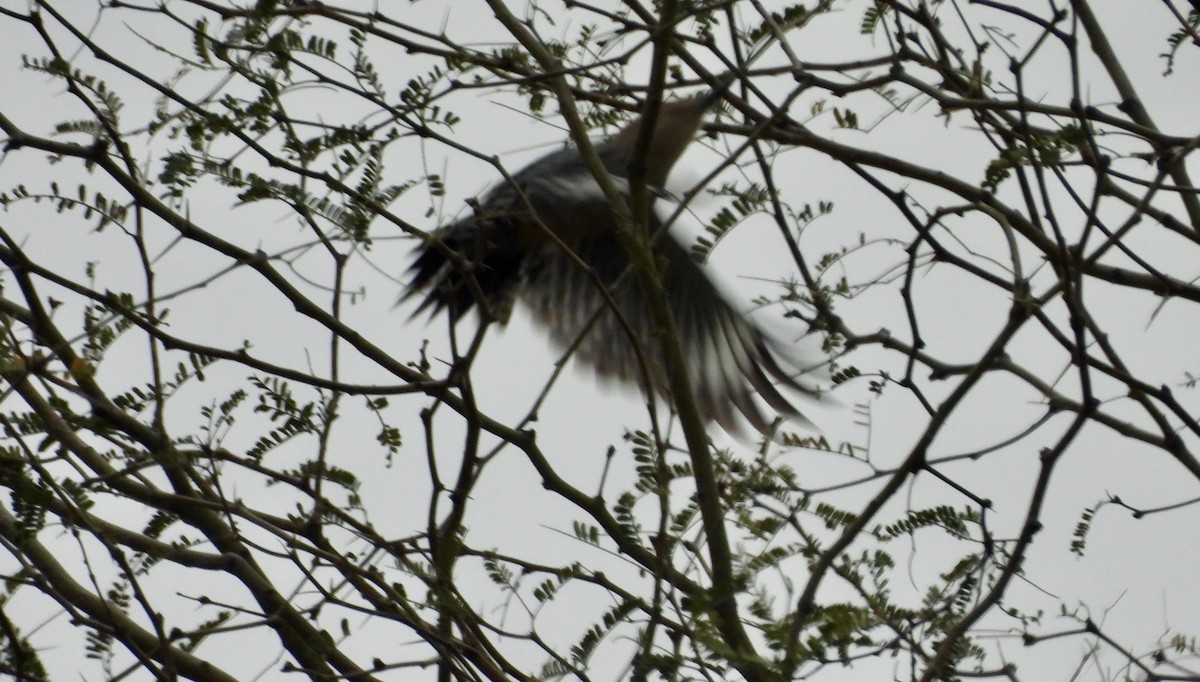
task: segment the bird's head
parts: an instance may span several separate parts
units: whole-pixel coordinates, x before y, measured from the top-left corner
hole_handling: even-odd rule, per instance
[[[650,186],[660,187],[664,186],[671,169],[698,132],[703,117],[727,89],[728,84],[723,84],[714,90],[687,98],[663,101],[654,120],[654,131],[651,137],[645,160],[646,168],[646,181]],[[644,118],[640,116],[628,124],[612,138],[613,146],[631,160],[636,150],[637,141],[644,122]]]

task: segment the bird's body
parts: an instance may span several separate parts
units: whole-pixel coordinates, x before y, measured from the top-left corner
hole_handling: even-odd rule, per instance
[[[564,149],[543,157],[493,189],[478,203],[474,216],[434,231],[443,246],[463,258],[456,266],[439,244],[425,243],[412,266],[412,287],[406,297],[428,288],[429,293],[416,310],[447,311],[455,321],[477,307],[484,319],[505,323],[518,297],[561,347],[577,345],[576,357],[602,375],[645,387],[644,376],[664,396],[670,385],[653,332],[656,324],[634,277],[625,275],[630,259],[618,239],[617,214],[577,150]],[[757,392],[778,414],[804,420],[773,384],[773,379],[801,392],[814,393],[781,367],[767,337],[728,304],[682,244],[666,234],[654,246],[664,263],[663,290],[674,314],[701,415],[733,432],[739,431],[735,407],[761,432],[769,433],[770,423],[751,397]],[[672,166],[694,136],[709,102],[704,99],[664,101],[646,157],[646,182],[652,190],[662,187]],[[627,189],[626,175],[640,126],[640,119],[593,148],[618,188]],[[662,223],[652,214],[650,228],[657,232]],[[641,344],[640,356],[648,362],[643,372],[635,343]]]

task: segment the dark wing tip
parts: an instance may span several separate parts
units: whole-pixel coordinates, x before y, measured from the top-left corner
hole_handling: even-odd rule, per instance
[[[397,301],[396,306],[423,295],[419,303],[408,318],[412,320],[427,312],[430,319],[445,310],[455,322],[468,311],[475,301],[466,284],[466,277],[460,269],[456,269],[447,254],[432,243],[426,242],[417,247],[416,256],[407,269],[408,288]]]
[[[816,425],[795,406],[779,387],[783,386],[789,391],[819,399],[820,393],[811,386],[804,385],[795,377],[800,371],[790,372],[784,369],[770,339],[755,325],[728,308],[719,325],[730,354],[738,376],[729,384],[730,393],[751,389],[779,416],[807,429],[817,429]],[[753,400],[745,400],[737,404],[739,409],[749,422],[764,436],[773,437],[774,418],[766,417]]]
[[[428,311],[430,318],[445,311],[455,323],[474,309],[501,322],[506,321],[520,280],[522,263],[525,253],[511,238],[513,226],[498,220],[487,220],[488,240],[484,241],[479,219],[473,218],[449,225],[434,232],[431,239],[418,247],[416,256],[408,268],[409,288],[398,300],[398,305],[423,293],[424,297],[411,315],[410,320]]]

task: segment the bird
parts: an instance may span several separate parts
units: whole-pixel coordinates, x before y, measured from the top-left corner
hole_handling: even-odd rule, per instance
[[[560,348],[576,346],[575,357],[603,378],[613,378],[670,399],[669,376],[653,333],[657,325],[633,275],[624,275],[631,261],[618,238],[619,216],[577,148],[566,147],[540,158],[488,191],[474,206],[473,215],[436,229],[418,248],[409,269],[409,287],[400,302],[424,294],[413,315],[446,313],[455,324],[476,309],[484,323],[506,324],[518,299],[530,309],[533,318]],[[762,435],[772,437],[775,422],[754,402],[755,393],[780,416],[806,427],[813,427],[775,384],[807,396],[819,397],[819,388],[801,379],[801,363],[791,362],[779,343],[736,310],[691,255],[688,248],[669,232],[653,242],[661,264],[664,292],[678,327],[684,357],[701,417],[735,435],[744,433],[734,408]],[[667,177],[700,128],[704,116],[726,89],[722,86],[702,95],[661,101],[643,165],[645,182],[655,200],[664,197]],[[622,194],[628,200],[628,171],[644,121],[638,116],[609,138],[594,144],[595,153]],[[647,227],[657,234],[663,223],[653,210]],[[596,282],[609,288],[607,297]],[[640,354],[634,343],[644,344]]]

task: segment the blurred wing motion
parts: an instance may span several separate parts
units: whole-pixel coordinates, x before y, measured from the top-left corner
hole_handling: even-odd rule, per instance
[[[785,370],[777,358],[772,341],[727,302],[684,247],[669,234],[658,243],[657,251],[666,261],[663,276],[664,291],[676,320],[684,358],[700,413],[707,421],[715,421],[730,433],[742,432],[734,410],[741,412],[760,433],[770,435],[772,422],[752,398],[756,392],[775,412],[809,428],[813,425],[782,395],[775,383],[814,397],[819,391],[796,380],[800,369]],[[520,297],[531,308],[534,318],[549,330],[554,341],[565,348],[574,343],[598,311],[598,318],[579,344],[576,356],[600,375],[640,386],[645,390],[645,378],[632,340],[592,278],[560,250],[545,250],[532,262]],[[613,284],[628,267],[628,257],[612,233],[580,242],[574,252],[609,288],[612,300],[640,345],[652,386],[662,395],[669,396],[669,377],[653,332],[657,325],[631,272],[614,288]]]
[[[579,341],[577,357],[602,375],[655,390],[669,399],[669,380],[654,332],[652,315],[632,275],[621,279],[630,261],[617,239],[617,216],[577,151],[568,148],[540,159],[488,193],[470,217],[436,230],[435,239],[422,245],[410,269],[411,286],[404,299],[427,292],[416,311],[445,312],[456,322],[476,307],[484,320],[506,323],[517,298],[523,299],[557,344],[567,347]],[[756,393],[778,414],[811,427],[775,385],[816,397],[819,391],[796,380],[800,370],[787,371],[780,363],[773,343],[729,304],[684,247],[668,233],[659,240],[655,250],[665,259],[664,288],[680,333],[683,352],[701,415],[735,434],[742,431],[735,412],[740,412],[761,434],[770,435],[772,421],[753,400]],[[712,97],[664,102],[655,126],[646,162],[646,177],[651,186],[660,187],[677,158],[695,134]],[[619,188],[622,184],[641,122],[636,120],[612,138],[595,146],[597,153]],[[648,365],[643,372],[635,343],[619,318],[628,324]],[[608,289],[620,318],[608,304],[597,280]],[[656,231],[661,225],[656,218],[650,227]]]

